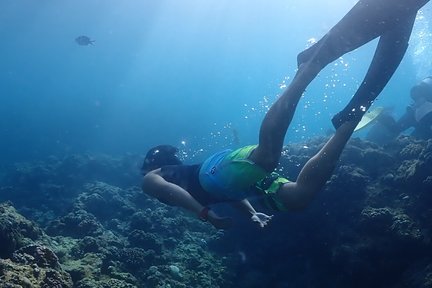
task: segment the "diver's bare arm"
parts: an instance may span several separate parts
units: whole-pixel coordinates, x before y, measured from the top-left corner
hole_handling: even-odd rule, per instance
[[[174,206],[178,206],[186,209],[192,212],[197,215],[201,212],[204,207],[191,196],[186,190],[179,186],[175,184],[169,182],[164,179],[161,175],[160,168],[149,172],[144,176],[142,186],[142,190],[146,193],[156,198],[160,201],[168,205]]]
[[[271,219],[274,216],[270,215],[267,215],[263,213],[259,212],[256,212],[256,211],[252,205],[247,199],[243,199],[243,200],[236,202],[235,201],[232,205],[236,208],[250,216],[252,221],[258,223],[259,227],[263,227],[268,224],[268,223]]]
[[[202,217],[201,213],[206,210],[206,219],[215,227],[219,229],[228,229],[231,225],[231,218],[220,217],[213,211],[207,209],[192,197],[191,194],[181,187],[165,180],[161,175],[161,169],[157,169],[149,172],[143,177],[142,190],[149,195],[168,205],[181,207],[191,212],[200,217]]]
[[[253,206],[251,204],[247,199],[243,199],[243,200],[235,202],[232,202],[232,206],[243,213],[249,216],[251,216],[256,213],[257,213]]]

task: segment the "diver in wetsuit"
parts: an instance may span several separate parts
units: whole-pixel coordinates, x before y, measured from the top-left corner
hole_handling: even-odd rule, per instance
[[[413,131],[409,134],[416,138],[426,140],[432,138],[432,76],[430,76],[425,78],[417,84],[411,88],[410,95],[413,103],[406,108],[406,112],[396,121],[390,113],[384,113],[378,117],[376,123],[369,132],[366,137],[367,140],[380,144],[386,144],[393,140],[401,133],[413,127]]]
[[[144,175],[142,187],[143,191],[167,204],[182,207],[196,214],[203,220],[207,220],[217,228],[225,228],[230,225],[230,221],[217,215],[206,206],[218,202],[228,202],[235,203],[250,215],[251,219],[263,228],[272,217],[256,211],[246,198],[260,191],[264,191],[263,195],[277,202],[276,208],[286,210],[305,208],[330,177],[343,149],[361,118],[388,82],[405,54],[417,11],[429,0],[360,0],[324,37],[311,47],[298,55],[298,70],[293,80],[280,97],[270,108],[261,125],[258,145],[248,146],[232,151],[223,151],[214,155],[182,176],[176,178],[171,175],[180,175],[187,170],[183,165],[166,166],[154,166]],[[289,182],[278,176],[271,178],[280,158],[286,132],[295,112],[296,107],[307,86],[326,65],[348,52],[378,37],[380,39],[370,67],[360,87],[344,110],[338,113],[332,120],[337,132],[328,141],[321,150],[306,163],[295,182]],[[273,186],[273,192],[265,193],[266,187],[262,189],[253,189],[262,182],[270,182],[269,188]],[[199,186],[198,190],[194,191],[188,185],[193,182]],[[198,200],[202,192],[209,201]]]
[[[432,138],[432,77],[429,76],[413,87],[410,93],[413,103],[407,109],[405,113],[396,123],[395,129],[398,134],[412,127],[414,128],[411,135],[417,138],[426,140]]]

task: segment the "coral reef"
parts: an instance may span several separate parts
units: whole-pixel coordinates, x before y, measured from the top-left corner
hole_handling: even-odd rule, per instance
[[[128,287],[372,287],[432,287],[432,223],[432,140],[422,141],[407,137],[401,137],[382,148],[372,143],[356,139],[350,141],[334,174],[324,189],[307,209],[299,213],[276,213],[269,226],[262,230],[236,212],[222,205],[214,209],[236,218],[237,225],[232,230],[221,232],[179,209],[167,206],[147,197],[141,190],[138,168],[141,157],[132,154],[118,159],[101,155],[71,155],[62,159],[51,157],[44,162],[20,163],[0,171],[0,201],[10,201],[0,204],[0,287]],[[321,147],[326,139],[321,137],[312,139],[306,143],[287,145],[284,150],[279,172],[291,179],[295,179],[304,163]]]
[[[431,225],[429,220],[432,215],[432,188],[431,184],[432,166],[431,158],[432,140],[422,141],[407,137],[401,137],[383,148],[371,143],[357,139],[350,141],[341,158],[339,166],[325,188],[308,209],[299,213],[277,213],[265,233],[258,233],[245,222],[240,233],[233,233],[219,241],[218,245],[224,247],[221,252],[237,250],[239,254],[236,265],[239,272],[235,281],[237,287],[258,287],[264,285],[276,287],[429,287],[431,274],[429,264],[432,260]],[[279,171],[293,180],[306,160],[321,147],[323,139],[299,145],[294,144],[286,147]]]
[[[72,287],[73,284],[70,275],[62,269],[57,256],[49,247],[41,243],[51,243],[51,239],[34,223],[26,219],[22,216],[8,203],[4,203],[0,205],[0,253],[0,281],[1,287]]]
[[[165,206],[154,200],[147,198],[137,186],[139,178],[128,184],[121,180],[124,188],[98,180],[111,179],[111,183],[117,183],[110,178],[121,171],[115,170],[125,167],[116,165],[127,161],[114,161],[106,156],[101,163],[89,157],[73,156],[63,160],[51,159],[46,163],[20,164],[5,174],[2,182],[0,199],[10,199],[19,210],[38,223],[43,229],[17,213],[11,203],[1,205],[0,238],[2,242],[0,257],[4,258],[3,278],[5,282],[32,287],[90,287],[147,287],[145,283],[153,283],[154,287],[203,287],[209,283],[214,287],[221,287],[230,282],[224,270],[224,265],[213,252],[201,250],[203,244],[186,232],[192,229],[199,239],[206,238],[214,232],[212,228],[199,221],[188,216],[178,209]],[[193,271],[175,274],[169,268],[175,260],[177,267],[190,267],[191,257],[204,256],[202,262],[213,261],[200,268],[203,272]],[[44,238],[51,248],[47,246],[38,246],[35,241]],[[199,255],[185,254],[198,249],[203,251]],[[34,272],[36,265],[39,272],[37,277],[26,275]],[[187,244],[190,250],[184,251],[178,248]],[[31,187],[33,195],[25,201]],[[206,270],[221,271],[206,274]],[[3,193],[16,190],[15,194]],[[89,170],[91,166],[92,173],[87,175]],[[48,201],[41,199],[46,196]]]
[[[30,221],[21,216],[10,203],[4,203],[0,205],[0,258],[10,258],[15,251],[34,241],[44,237],[43,231]]]

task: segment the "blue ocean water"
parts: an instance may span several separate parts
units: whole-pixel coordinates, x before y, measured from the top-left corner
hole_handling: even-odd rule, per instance
[[[2,233],[13,226],[4,212],[11,203],[25,216],[37,222],[61,246],[67,237],[75,238],[61,249],[61,255],[73,255],[67,262],[88,261],[81,253],[99,254],[91,259],[95,281],[112,276],[150,285],[151,280],[180,282],[179,270],[187,276],[182,280],[202,285],[197,287],[265,287],[318,287],[402,287],[398,281],[427,284],[432,270],[430,249],[431,147],[414,139],[402,139],[387,150],[362,141],[351,141],[342,157],[341,165],[306,213],[277,213],[266,230],[258,230],[248,218],[234,217],[238,229],[221,232],[189,215],[146,197],[139,187],[139,172],[134,165],[150,147],[163,143],[178,146],[187,162],[196,162],[221,149],[256,143],[260,124],[267,110],[296,73],[296,55],[323,35],[355,4],[355,0],[298,1],[266,0],[143,0],[89,0],[59,1],[1,0],[0,5],[0,169],[0,188],[1,204]],[[312,147],[290,144],[291,154],[284,157],[287,178],[293,179],[304,163],[322,143],[308,139],[332,132],[330,118],[347,103],[364,76],[377,44],[373,42],[342,57],[324,69],[308,88],[299,106],[286,138],[286,144],[307,142]],[[394,77],[374,105],[392,108],[395,116],[401,115],[410,102],[409,90],[418,81],[432,73],[432,7],[429,3],[418,15],[409,50]],[[78,283],[88,275],[85,268],[66,267]],[[74,40],[82,34],[95,41],[93,45],[81,46]],[[213,286],[194,274],[223,283],[233,281],[233,286]],[[237,215],[226,206],[213,208],[223,215]],[[104,239],[98,233],[119,234],[118,239]],[[3,236],[0,254],[9,248]],[[95,287],[83,281],[76,287]],[[366,128],[353,137],[365,137]],[[2,269],[0,285],[6,274]],[[133,275],[115,272],[133,271]]]
[[[5,0],[0,3],[1,66],[0,71],[0,156],[3,163],[45,158],[49,155],[91,152],[112,154],[143,153],[152,146],[162,143],[169,143],[180,147],[191,161],[200,160],[211,152],[230,146],[256,143],[260,123],[266,110],[294,75],[296,68],[296,55],[321,36],[345,14],[356,1],[348,0],[326,1],[250,1],[246,0],[122,1],[17,1]],[[345,105],[362,79],[377,42],[373,42],[329,65],[309,87],[298,109],[285,142],[299,142],[312,136],[326,134],[331,127],[330,118]],[[432,15],[429,4],[421,12],[411,39],[412,45],[393,79],[378,100],[376,105],[393,107],[396,114],[401,114],[409,102],[409,90],[415,82],[431,73],[431,52],[424,48],[432,43],[430,19]],[[94,45],[80,46],[73,40],[80,35],[86,35],[95,41]]]

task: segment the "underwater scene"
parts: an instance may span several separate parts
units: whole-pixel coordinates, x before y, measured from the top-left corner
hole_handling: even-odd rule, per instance
[[[428,0],[301,0],[156,0],[90,0],[60,1],[1,0],[0,5],[0,223],[0,288],[141,288],[223,288],[335,288],[358,287],[397,288],[432,288],[432,7]]]

